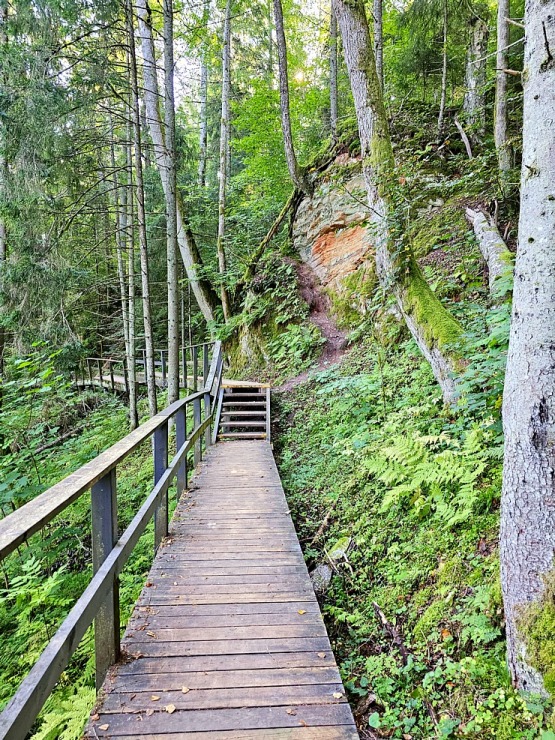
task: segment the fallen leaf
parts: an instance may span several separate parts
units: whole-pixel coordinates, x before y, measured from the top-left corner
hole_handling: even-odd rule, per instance
[[[302,610],[298,610],[298,614],[303,615],[306,613],[306,610],[304,610],[300,609]]]
[[[303,720],[299,720],[299,725],[306,727],[308,727],[307,722]]]
[[[182,693],[186,694],[186,692],[187,694],[190,690],[191,689],[185,686],[183,686],[182,689]]]
[[[91,718],[92,721],[98,721],[99,719],[99,714],[93,714]]]
[[[176,709],[175,705],[171,704],[170,704],[166,706],[166,712],[170,714],[174,713],[176,710]]]
[[[296,711],[293,709],[290,708],[286,710],[286,713],[289,715],[296,715]]]
[[[323,658],[327,657],[325,652],[319,652],[317,653],[318,657]]]
[[[338,699],[342,698],[343,696],[344,695],[340,692],[334,692],[333,694],[333,698]]]
[[[148,716],[152,716],[154,713],[154,709],[151,708],[146,710],[146,715]]]
[[[104,724],[99,726],[99,729],[104,731],[108,730],[109,726],[109,724]]]
[[[149,630],[147,631],[147,635],[153,638],[156,638],[156,635],[153,631]]]
[[[160,699],[160,697],[155,695],[152,695],[151,698],[152,701],[159,701]]]

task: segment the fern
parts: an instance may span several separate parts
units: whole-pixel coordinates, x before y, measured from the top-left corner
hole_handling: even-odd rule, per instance
[[[55,695],[47,702],[39,730],[32,736],[32,740],[79,740],[82,735],[82,731],[88,716],[96,700],[96,693],[94,688],[86,686],[80,686],[74,691],[65,693],[62,699]]]

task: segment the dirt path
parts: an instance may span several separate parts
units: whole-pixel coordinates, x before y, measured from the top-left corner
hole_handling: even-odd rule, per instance
[[[287,391],[292,389],[304,382],[313,374],[339,363],[344,356],[347,343],[345,333],[339,329],[331,316],[331,307],[329,298],[322,292],[320,282],[311,268],[306,263],[298,263],[297,268],[299,283],[299,290],[302,297],[307,303],[310,309],[309,320],[320,329],[326,341],[317,366],[313,367],[299,375],[291,379],[275,390],[282,391]]]

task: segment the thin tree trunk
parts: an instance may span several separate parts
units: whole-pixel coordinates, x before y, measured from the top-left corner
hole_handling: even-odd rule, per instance
[[[231,68],[231,24],[232,0],[227,0],[226,4],[224,24],[222,62],[222,97],[220,139],[219,174],[218,228],[217,243],[218,264],[221,282],[221,297],[224,319],[227,323],[231,314],[228,292],[225,283],[225,278],[227,269],[225,247],[225,236],[226,196],[228,177],[228,158],[229,152],[230,118]]]
[[[508,139],[507,83],[507,76],[504,71],[508,65],[508,49],[510,38],[510,26],[507,20],[510,16],[510,0],[498,0],[497,33],[496,76],[495,107],[494,136],[500,173],[505,173],[511,168],[511,154]]]
[[[166,144],[159,106],[159,97],[153,36],[150,14],[147,0],[137,0],[139,19],[139,31],[142,43],[144,96],[155,158],[164,191],[168,189],[167,171],[168,173]],[[184,208],[178,193],[177,195],[178,244],[186,271],[199,307],[206,321],[213,322],[215,318],[214,310],[219,302],[218,298],[209,282],[198,274],[198,269],[202,267],[202,260],[192,232],[186,220]]]
[[[0,122],[0,196],[4,196],[7,188],[8,164],[6,153],[7,135],[5,123]],[[8,4],[7,0],[0,0],[0,46],[6,46],[8,42],[7,29],[6,29],[8,18]],[[0,279],[2,274],[7,258],[7,231],[5,222],[0,218]],[[0,412],[3,405],[3,397],[2,382],[4,378],[4,360],[6,339],[4,327],[0,325]],[[4,437],[0,431],[0,441],[3,441]]]
[[[209,78],[208,55],[208,44],[205,39],[203,46],[201,57],[200,101],[200,125],[199,142],[200,152],[198,176],[198,183],[200,187],[205,187],[206,183],[207,150],[208,146],[208,86]],[[208,33],[208,24],[210,9],[210,0],[204,0],[203,9],[203,23],[205,28],[205,32]]]
[[[472,138],[476,141],[480,141],[485,134],[485,117],[487,70],[487,53],[489,34],[488,24],[481,18],[477,17],[472,20],[472,34],[467,56],[466,73],[466,91],[463,106],[467,122],[472,128]]]
[[[294,148],[292,133],[290,113],[287,50],[284,27],[283,12],[281,0],[273,0],[279,65],[280,95],[281,118],[285,152],[289,173],[293,184],[300,190],[306,194],[310,194],[312,189],[308,180],[302,171],[298,164]]]
[[[164,25],[165,119],[165,126],[168,170],[167,175],[168,186],[165,192],[166,208],[167,268],[168,344],[167,386],[168,390],[168,404],[170,405],[179,399],[179,288],[177,230],[177,183],[175,139],[176,135],[175,124],[174,63],[173,4],[172,0],[164,0],[163,5]]]
[[[329,85],[330,93],[330,124],[333,142],[337,142],[338,108],[338,50],[337,45],[338,37],[337,20],[335,14],[332,9],[330,19],[330,33],[329,44],[330,52],[329,61],[330,81]]]
[[[150,415],[154,416],[157,412],[157,403],[153,337],[152,328],[147,238],[142,161],[141,135],[137,65],[135,46],[132,0],[126,0],[128,37],[129,37],[132,102],[132,111],[134,131],[134,142],[137,215],[139,237],[142,295],[146,364],[145,368]]]
[[[443,0],[443,40],[442,63],[441,95],[440,102],[440,107],[438,119],[438,137],[441,137],[443,130],[447,91],[448,51],[448,0]]]
[[[553,196],[555,177],[555,0],[530,0],[526,3],[525,32],[523,140],[519,234],[515,271],[512,318],[503,403],[503,418],[505,445],[500,541],[501,573],[506,622],[508,663],[514,683],[519,689],[536,693],[546,693],[538,667],[531,665],[526,640],[530,632],[525,620],[526,608],[539,601],[546,591],[545,575],[553,582],[555,541],[555,344],[555,240],[555,200]],[[552,596],[547,595],[549,602],[546,607],[552,610]]]
[[[373,18],[374,40],[374,47],[377,73],[383,90],[384,83],[383,50],[383,0],[373,0]]]
[[[127,366],[129,382],[129,410],[130,426],[133,431],[138,425],[137,391],[136,370],[136,330],[135,271],[135,230],[133,176],[132,147],[132,136],[131,123],[128,121],[127,128],[126,159],[127,183],[127,206],[128,210],[127,221],[127,243],[128,255],[127,270],[129,333],[129,353],[127,357]]]
[[[270,88],[273,89],[274,77],[274,52],[273,29],[274,28],[272,12],[272,0],[267,0],[268,35],[268,75]]]
[[[435,376],[442,389],[445,401],[451,403],[455,397],[455,383],[452,375],[458,365],[447,347],[460,336],[461,327],[443,307],[427,284],[408,247],[402,248],[396,239],[394,193],[398,185],[382,91],[375,64],[374,53],[363,0],[333,0],[333,5],[338,21],[355,104],[362,151],[363,168],[367,189],[372,222],[375,229],[376,263],[377,273],[384,290],[394,294],[399,309],[413,337],[431,366]]]

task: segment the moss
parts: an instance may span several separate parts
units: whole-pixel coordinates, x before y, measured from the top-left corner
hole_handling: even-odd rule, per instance
[[[328,288],[326,292],[331,301],[332,311],[340,328],[352,329],[359,326],[361,318],[366,312],[367,302],[372,298],[378,283],[374,261],[361,266],[354,272],[343,278],[339,288]]]
[[[458,246],[465,241],[469,227],[461,207],[457,205],[451,204],[432,211],[417,219],[410,230],[408,235],[415,258],[420,258],[425,256],[435,249],[454,243]]]
[[[555,568],[544,576],[544,589],[541,599],[530,604],[522,609],[518,623],[518,629],[526,646],[527,658],[530,664],[534,668],[542,675],[545,688],[551,695],[555,697]]]
[[[426,609],[414,626],[413,633],[416,640],[420,642],[426,642],[432,639],[438,639],[440,624],[448,614],[449,608],[448,604],[443,600],[436,600]]]
[[[452,345],[461,337],[462,327],[442,305],[425,280],[417,264],[413,261],[409,269],[406,288],[404,294],[403,309],[414,318],[423,332],[427,344],[443,348]]]

